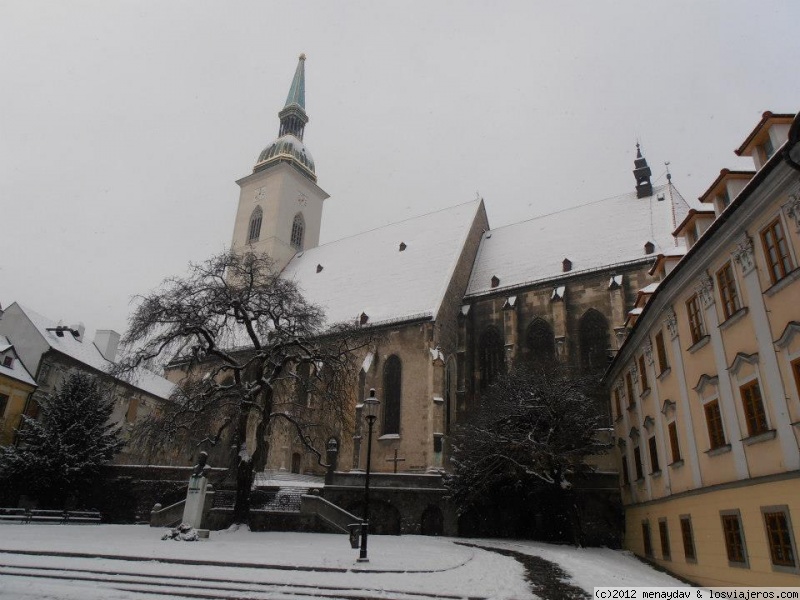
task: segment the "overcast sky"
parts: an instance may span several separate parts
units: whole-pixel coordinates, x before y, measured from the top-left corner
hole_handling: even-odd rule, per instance
[[[484,196],[492,228],[569,206],[632,191],[634,144],[639,138],[657,183],[664,183],[664,163],[669,160],[674,182],[685,197],[697,197],[722,169],[752,166],[732,153],[766,110],[795,113],[800,108],[799,37],[800,2],[783,2],[531,2],[108,2],[0,1],[0,303],[20,302],[56,320],[124,331],[132,297],[230,245],[238,194],[235,180],[250,173],[260,151],[278,136],[278,119],[300,52],[306,52],[306,144],[315,159],[319,185],[331,195],[324,207],[322,242]]]

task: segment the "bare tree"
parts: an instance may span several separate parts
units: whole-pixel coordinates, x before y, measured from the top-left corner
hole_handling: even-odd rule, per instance
[[[557,364],[548,363],[518,369],[494,383],[482,398],[481,405],[468,421],[457,428],[452,440],[452,472],[446,479],[449,495],[463,513],[493,497],[499,489],[505,494],[512,489],[524,494],[525,489],[544,488],[561,498],[562,505],[569,508],[574,543],[581,543],[580,520],[572,490],[575,479],[592,470],[585,460],[588,456],[608,452],[608,446],[600,441],[597,434],[604,418],[590,397],[595,381]]]
[[[135,436],[139,443],[171,448],[229,443],[234,447],[231,467],[237,470],[237,498],[234,510],[235,522],[246,522],[249,517],[249,498],[254,466],[259,469],[266,463],[266,437],[271,423],[280,420],[296,431],[297,438],[322,466],[321,430],[347,427],[352,420],[357,351],[371,343],[371,333],[355,324],[326,324],[322,310],[304,299],[295,282],[279,276],[267,256],[229,252],[192,266],[187,277],[166,279],[156,291],[142,297],[129,322],[129,328],[123,342],[128,354],[122,362],[122,369],[134,373],[157,362],[169,361],[170,372],[180,372],[181,379],[171,401],[143,421]],[[247,435],[256,446],[252,456],[247,452]]]

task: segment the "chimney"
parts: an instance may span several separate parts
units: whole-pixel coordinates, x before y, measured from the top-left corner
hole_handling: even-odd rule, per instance
[[[69,328],[72,332],[73,337],[79,341],[83,341],[85,330],[85,325],[80,321],[78,324],[70,326]]]
[[[114,330],[97,330],[95,335],[94,344],[103,356],[105,358],[110,362],[114,362],[116,357],[118,347],[121,335]]]

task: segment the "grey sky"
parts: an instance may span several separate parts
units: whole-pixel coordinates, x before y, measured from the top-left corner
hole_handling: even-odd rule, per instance
[[[234,181],[250,172],[259,152],[278,135],[278,118],[300,52],[306,52],[306,104],[310,119],[304,139],[315,160],[320,186],[332,195],[325,203],[322,242],[483,196],[493,228],[570,205],[633,191],[632,163],[637,136],[659,182],[663,182],[664,161],[671,161],[673,181],[685,197],[697,197],[722,169],[750,166],[732,153],[765,111],[794,112],[800,108],[800,81],[794,68],[800,53],[798,2],[300,2],[41,2],[0,0],[0,219],[3,254],[0,264],[0,304],[17,301],[56,320],[84,321],[88,328],[125,328],[130,298],[229,245],[238,194]]]

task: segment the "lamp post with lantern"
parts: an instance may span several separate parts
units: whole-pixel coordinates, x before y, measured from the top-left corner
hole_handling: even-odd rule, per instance
[[[365,483],[363,516],[361,528],[361,537],[360,554],[357,562],[368,562],[367,551],[367,543],[369,523],[369,490],[371,463],[371,450],[373,426],[376,420],[380,402],[375,396],[375,389],[371,388],[369,393],[369,397],[363,400],[363,413],[368,425],[368,439]]]

